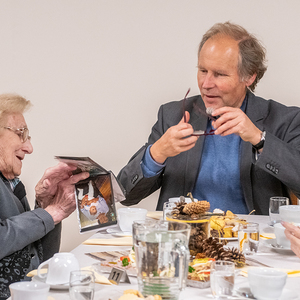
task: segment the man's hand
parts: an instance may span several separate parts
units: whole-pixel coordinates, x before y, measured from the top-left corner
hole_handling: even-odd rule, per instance
[[[160,139],[155,142],[150,149],[150,153],[153,159],[158,163],[164,163],[167,158],[175,156],[182,152],[189,150],[194,147],[196,142],[198,138],[197,136],[190,136],[194,131],[192,126],[188,123],[190,116],[188,112],[184,112],[186,113],[186,123],[183,117],[180,122],[176,125],[169,128]]]
[[[37,184],[35,188],[36,195],[36,199],[40,207],[46,208],[56,194],[58,186],[58,183],[71,177],[73,172],[76,168],[75,166],[70,166],[64,163],[60,163],[53,167],[48,168],[45,172],[43,176]]]
[[[83,180],[89,177],[89,172],[84,172],[72,176],[65,180],[60,181],[57,185],[55,194],[51,201],[45,209],[53,218],[55,224],[57,224],[70,215],[74,211],[76,207],[75,192],[75,188],[74,186],[78,181]]]
[[[300,259],[300,228],[287,222],[281,222],[282,224],[286,229],[285,228],[285,233],[286,237],[290,240],[291,244],[291,249]]]
[[[221,115],[217,120],[212,122],[212,126],[216,129],[215,134],[220,134],[218,135],[226,136],[234,133],[238,135],[245,141],[249,142],[253,145],[259,144],[261,137],[261,130],[255,126],[245,113],[241,109],[237,108],[229,107],[223,107],[215,110],[211,115],[216,116]]]

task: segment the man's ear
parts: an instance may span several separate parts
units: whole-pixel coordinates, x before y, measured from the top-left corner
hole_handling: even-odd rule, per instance
[[[252,76],[245,80],[245,83],[247,87],[251,86],[252,84],[256,78],[257,74],[256,73],[252,75]]]

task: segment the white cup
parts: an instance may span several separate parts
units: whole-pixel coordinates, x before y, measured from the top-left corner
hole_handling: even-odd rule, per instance
[[[147,209],[139,208],[131,208],[125,207],[127,208],[120,208],[117,210],[118,216],[118,222],[120,229],[124,232],[132,232],[132,225],[134,221],[139,220],[144,220],[146,219]]]
[[[70,253],[66,253],[62,252],[63,253],[57,253],[51,258],[39,265],[37,275],[42,279],[46,278],[46,283],[51,285],[64,284],[69,283],[70,272],[76,270],[80,269],[79,264],[74,254]],[[48,272],[42,275],[41,270],[44,266],[48,266]]]
[[[280,206],[279,208],[279,212],[281,220],[283,221],[295,223],[300,223],[300,206],[298,205],[287,205],[283,206]]]
[[[48,292],[50,288],[50,285],[40,282],[27,281],[24,281],[20,282],[16,282],[9,285],[9,287],[11,294],[11,299],[14,300],[46,300],[48,295]]]
[[[282,246],[282,247],[290,249],[291,247],[290,241],[286,238],[286,236],[284,232],[285,231],[285,227],[283,227],[281,223],[278,223],[274,224],[274,232],[276,237],[276,241],[278,245]]]
[[[279,299],[282,293],[284,287],[286,283],[287,275],[286,273],[275,269],[269,268],[261,268],[253,267],[248,270],[248,280],[251,291],[255,298],[259,300],[261,299],[266,300],[272,300]]]

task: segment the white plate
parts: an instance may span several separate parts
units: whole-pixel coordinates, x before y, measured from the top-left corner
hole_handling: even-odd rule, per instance
[[[225,237],[221,238],[218,239],[222,240],[233,241],[237,241],[238,239],[238,237],[224,238]]]
[[[298,299],[298,295],[294,291],[284,288],[281,297],[280,296],[279,300],[294,300]],[[236,294],[239,295],[239,294],[244,292],[248,294],[248,293],[252,293],[251,292],[249,287],[241,287],[237,289]],[[253,298],[248,298],[251,299],[255,299]]]
[[[69,288],[69,283],[65,284],[60,284],[54,285],[50,285],[50,289],[57,290],[68,290]],[[46,279],[47,278],[40,278],[39,276],[35,275],[34,277],[33,275],[32,281],[41,282],[45,283]]]
[[[282,247],[278,247],[276,240],[276,238],[274,239],[270,239],[265,241],[265,245],[269,248],[275,251],[280,253],[291,254],[295,255],[293,251],[289,248]]]
[[[116,229],[112,229],[110,228],[106,230],[107,233],[112,235],[115,236],[119,237],[132,236],[132,233],[130,232],[124,232],[120,230]]]

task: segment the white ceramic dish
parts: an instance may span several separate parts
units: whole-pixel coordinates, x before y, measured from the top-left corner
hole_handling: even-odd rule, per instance
[[[278,246],[277,241],[276,243],[276,239],[265,240],[265,245],[269,248],[277,252],[284,254],[290,254],[295,255],[293,251],[289,248],[282,247]]]
[[[284,288],[281,297],[278,299],[281,300],[294,300],[298,299],[298,295],[295,292],[288,289]],[[237,289],[235,293],[240,296],[240,295],[247,294],[251,294],[250,287],[248,286],[244,286],[246,287],[241,287]],[[248,299],[254,299],[255,298],[251,298],[249,296]],[[248,298],[246,296],[244,299],[246,299]]]
[[[284,205],[279,207],[279,212],[281,220],[288,222],[296,223],[300,223],[300,206],[298,205]]]
[[[67,284],[50,285],[50,289],[57,290],[68,290],[69,288],[69,283],[65,283]],[[34,277],[33,275],[32,281],[40,282],[45,283],[46,279],[47,278],[40,278],[39,276],[35,275]]]

